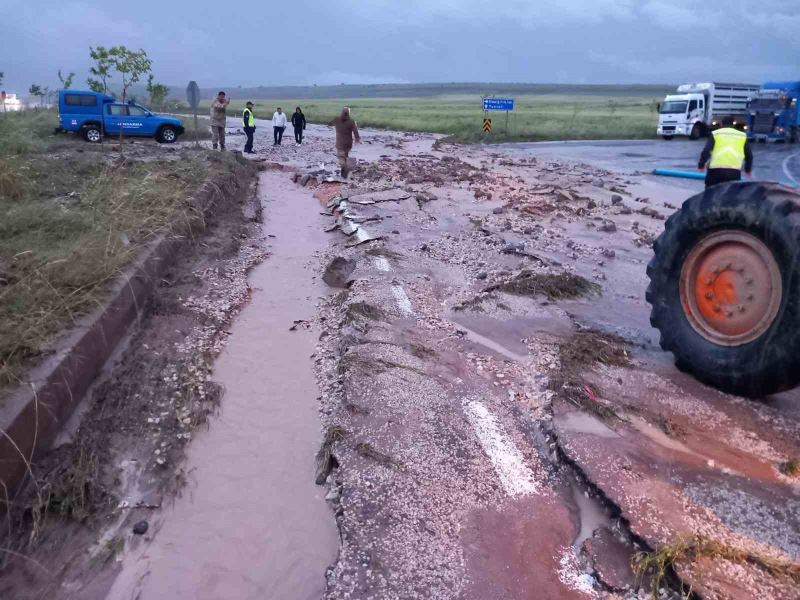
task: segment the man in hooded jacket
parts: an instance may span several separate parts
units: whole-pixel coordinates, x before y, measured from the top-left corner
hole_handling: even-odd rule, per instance
[[[336,134],[336,143],[337,157],[340,165],[342,178],[347,178],[349,172],[348,161],[348,157],[353,145],[353,142],[360,143],[360,137],[356,123],[351,116],[349,107],[344,107],[340,115],[332,120],[330,124],[335,128]]]

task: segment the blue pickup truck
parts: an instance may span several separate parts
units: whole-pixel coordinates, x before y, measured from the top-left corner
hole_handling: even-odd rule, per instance
[[[110,96],[90,91],[61,90],[59,94],[59,121],[61,130],[79,133],[88,142],[101,142],[103,135],[116,135],[152,137],[161,143],[174,143],[184,131],[184,127],[179,119],[155,114],[143,107],[131,102],[123,103]]]

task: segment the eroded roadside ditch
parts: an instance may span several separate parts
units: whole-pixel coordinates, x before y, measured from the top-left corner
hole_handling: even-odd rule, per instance
[[[4,517],[1,595],[16,598],[101,597],[113,579],[117,557],[131,538],[134,524],[139,534],[148,528],[149,515],[185,484],[186,472],[181,468],[184,449],[198,430],[216,410],[223,389],[210,377],[213,361],[225,341],[227,324],[251,294],[246,277],[251,268],[265,258],[260,229],[261,207],[253,193],[257,168],[246,162],[237,168],[223,171],[205,184],[212,193],[199,224],[172,246],[175,253],[146,306],[139,306],[141,320],[78,411],[74,425],[57,439],[56,445],[31,462],[25,487],[10,499],[11,508]]]

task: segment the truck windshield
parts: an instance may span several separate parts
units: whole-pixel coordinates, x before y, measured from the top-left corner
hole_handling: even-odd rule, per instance
[[[784,100],[780,98],[776,98],[758,98],[754,99],[751,103],[751,109],[770,110],[782,110],[784,106]]]
[[[670,114],[685,113],[687,108],[687,101],[667,101],[662,104],[661,109],[661,114]]]

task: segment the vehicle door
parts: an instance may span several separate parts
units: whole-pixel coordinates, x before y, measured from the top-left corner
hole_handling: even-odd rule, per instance
[[[126,125],[126,132],[136,135],[145,135],[150,136],[155,134],[156,120],[151,113],[142,107],[137,105],[128,105],[128,119]]]
[[[110,135],[118,134],[124,130],[124,123],[128,113],[128,109],[127,105],[118,103],[110,103],[106,105],[105,123],[104,123],[106,133]]]
[[[695,100],[690,101],[688,105],[687,112],[687,123],[693,123],[703,119],[703,115],[702,100]]]

